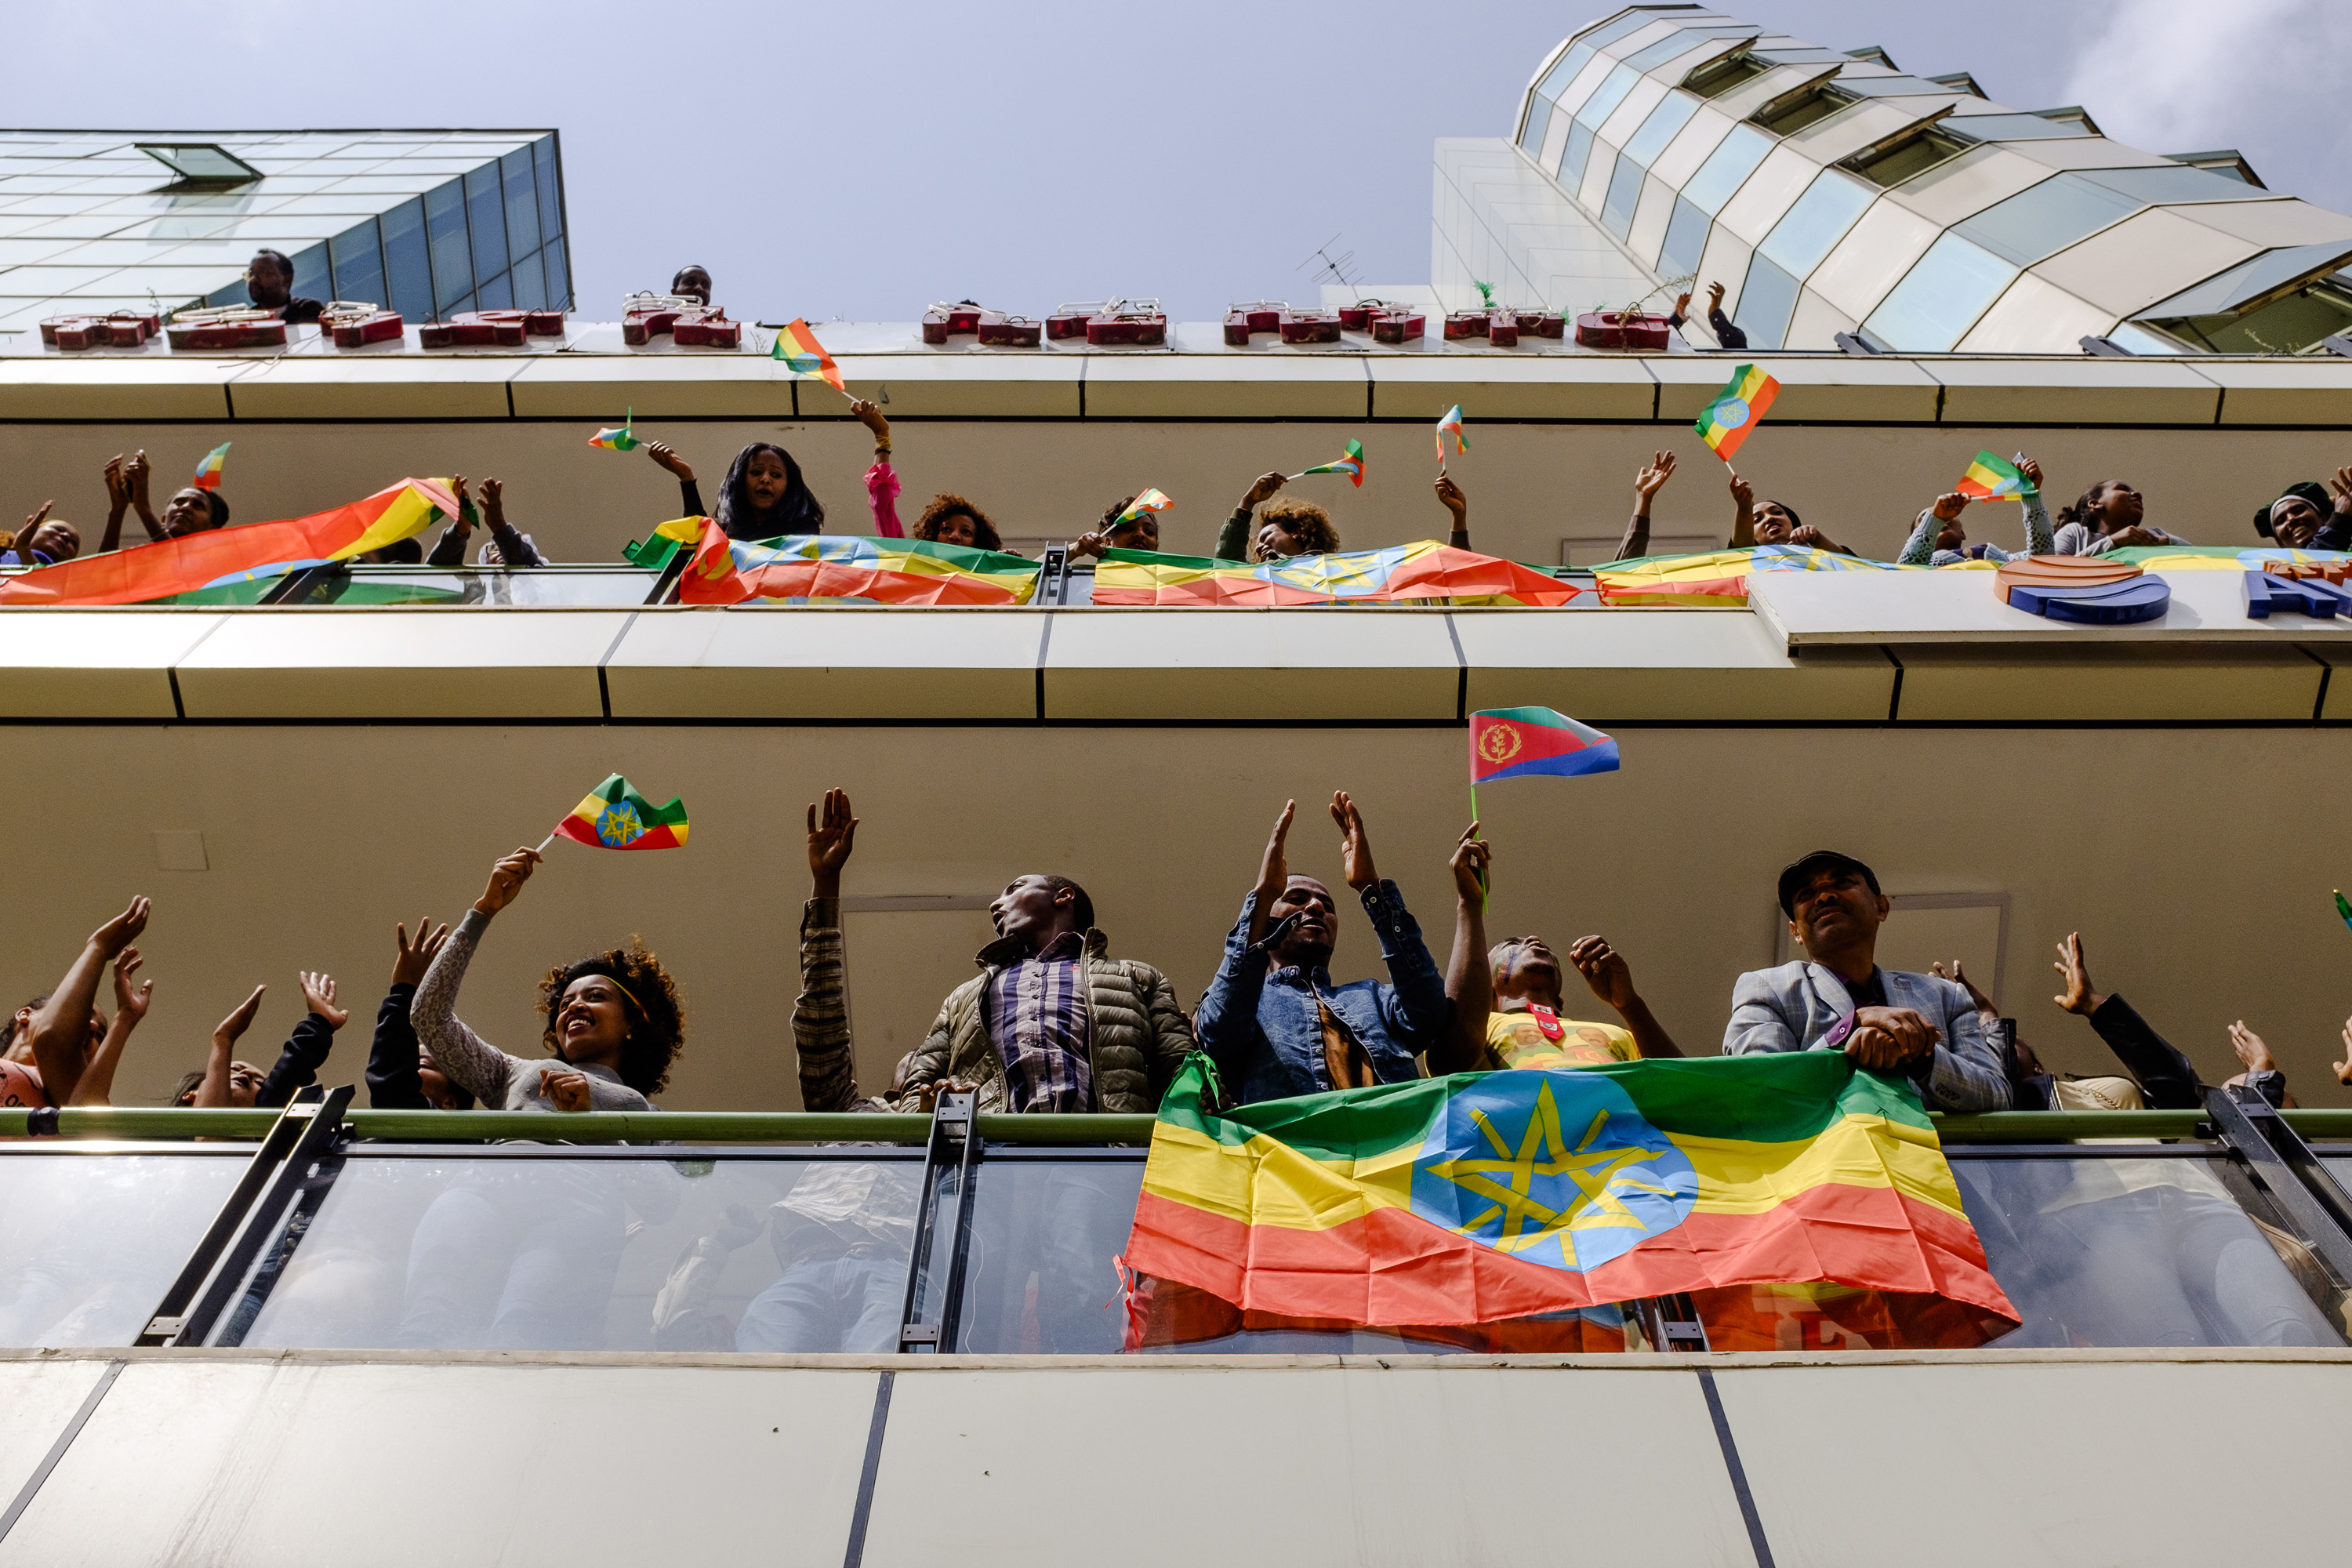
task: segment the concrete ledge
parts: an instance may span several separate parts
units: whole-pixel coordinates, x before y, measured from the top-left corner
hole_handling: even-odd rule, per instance
[[[0,420],[138,420],[224,419],[232,414],[226,384],[253,367],[251,362],[189,360],[114,361],[100,364],[57,360],[0,359]]]
[[[1590,721],[1885,721],[1890,710],[1896,674],[1895,664],[1875,648],[1822,648],[1792,657],[1754,616],[1669,609],[1528,617],[1517,611],[1456,611],[1453,621],[1469,668],[1466,703],[1473,710],[1541,703]]]
[[[1452,721],[1458,712],[1460,666],[1443,614],[1408,609],[1203,610],[1186,611],[1102,609],[1056,613],[1044,673],[1044,718],[1053,721]]]
[[[1013,610],[908,611],[846,608],[664,608],[641,612],[605,667],[614,718],[688,719],[1025,721],[1036,718],[1036,666],[1046,617]]]
[[[171,684],[171,668],[222,625],[225,616],[197,611],[114,609],[90,610],[13,609],[0,614],[0,717],[14,719],[97,719],[171,720],[179,716]]]
[[[273,609],[223,618],[226,624],[176,668],[183,704],[191,719],[603,719],[596,665],[628,620],[628,612],[531,611]]]
[[[1984,722],[2310,722],[2317,706],[2324,667],[2298,647],[2225,647],[2137,643],[2069,647],[2063,650],[2011,647],[1897,647],[1892,650],[1903,668],[1898,721]]]
[[[506,385],[518,363],[509,359],[379,359],[356,376],[343,363],[291,358],[265,363],[238,378],[231,395],[240,417],[289,420],[457,419],[501,419],[510,416]]]

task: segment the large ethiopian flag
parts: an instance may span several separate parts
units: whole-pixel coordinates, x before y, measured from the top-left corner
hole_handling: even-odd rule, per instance
[[[2017,1319],[1990,1270],[1927,1118],[1908,1082],[1856,1069],[1842,1052],[1633,1062],[1577,1071],[1518,1070],[1465,1075],[1254,1104],[1220,1116],[1205,1109],[1211,1069],[1197,1054],[1178,1075],[1160,1110],[1126,1259],[1139,1273],[1201,1288],[1246,1310],[1370,1326],[1475,1323],[1723,1286],[1811,1282],[1935,1295]]]

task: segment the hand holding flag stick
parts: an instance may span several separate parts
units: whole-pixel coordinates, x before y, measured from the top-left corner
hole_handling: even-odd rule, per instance
[[[1987,500],[2004,496],[2021,496],[2038,493],[2040,468],[2020,453],[2013,462],[2002,460],[1990,451],[1980,451],[1955,487],[1955,492],[1971,500]]]
[[[1341,457],[1328,463],[1313,467],[1297,474],[1284,476],[1285,479],[1295,479],[1321,473],[1340,473],[1346,475],[1356,488],[1361,488],[1365,465],[1363,448],[1359,441],[1350,438],[1346,444]]]

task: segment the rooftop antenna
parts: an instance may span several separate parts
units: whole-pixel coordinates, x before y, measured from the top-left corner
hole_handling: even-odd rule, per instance
[[[1318,268],[1311,276],[1310,280],[1318,283],[1328,281],[1349,288],[1358,287],[1358,280],[1349,275],[1348,269],[1354,262],[1354,252],[1350,250],[1333,257],[1331,247],[1339,242],[1341,234],[1336,233],[1305,261],[1299,264],[1299,270],[1314,266]]]

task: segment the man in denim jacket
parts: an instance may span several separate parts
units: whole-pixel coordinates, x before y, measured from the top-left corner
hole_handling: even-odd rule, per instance
[[[1329,889],[1312,878],[1287,875],[1285,845],[1297,803],[1287,803],[1269,839],[1258,880],[1227,941],[1223,962],[1196,1014],[1197,1038],[1241,1104],[1419,1078],[1418,1055],[1445,1045],[1453,1014],[1441,976],[1394,883],[1378,878],[1360,811],[1346,793],[1339,793],[1329,809],[1341,832],[1344,874],[1372,923],[1391,979],[1334,985],[1327,968],[1337,937],[1337,904]]]

